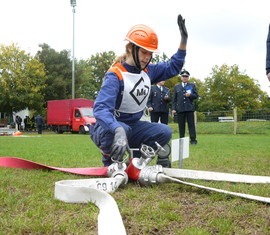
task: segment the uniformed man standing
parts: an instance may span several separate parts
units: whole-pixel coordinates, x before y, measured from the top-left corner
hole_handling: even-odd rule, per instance
[[[36,122],[38,129],[38,134],[42,134],[42,130],[43,120],[42,116],[38,114],[38,116],[36,118]]]
[[[193,101],[198,98],[198,94],[197,93],[195,84],[189,83],[188,80],[190,75],[188,71],[184,70],[180,73],[182,82],[174,87],[174,94],[172,106],[172,114],[176,114],[177,113],[178,120],[179,134],[182,139],[185,135],[185,123],[187,120],[189,131],[190,139],[190,143],[193,144],[197,144],[196,135],[194,116],[195,106]]]
[[[168,124],[169,108],[169,102],[171,101],[170,94],[170,90],[166,87],[164,86],[165,82],[166,81],[162,81],[156,84],[156,86],[152,86],[151,89],[150,95],[147,104],[148,109],[150,112],[151,122],[159,122],[159,121],[164,124]]]

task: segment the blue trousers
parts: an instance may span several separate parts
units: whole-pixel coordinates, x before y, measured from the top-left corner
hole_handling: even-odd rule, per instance
[[[152,123],[144,121],[139,121],[127,124],[122,122],[118,123],[125,129],[128,140],[129,146],[131,148],[140,148],[141,144],[145,144],[152,147],[152,148],[156,149],[156,145],[155,142],[158,142],[162,147],[169,142],[172,136],[172,132],[171,128],[167,125],[159,123]],[[103,155],[102,161],[105,166],[109,166],[112,162],[110,156],[110,151],[114,136],[114,133],[109,132],[104,130],[97,122],[94,126],[90,126],[90,136],[93,141],[96,145],[101,151]],[[140,157],[140,152],[134,152],[134,157]]]

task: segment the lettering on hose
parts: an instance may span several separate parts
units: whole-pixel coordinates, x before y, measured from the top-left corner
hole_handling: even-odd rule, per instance
[[[101,191],[107,191],[107,184],[105,183],[97,183],[97,189]]]
[[[116,190],[117,188],[117,182],[116,181],[114,182],[109,183],[111,184],[111,186],[112,190]]]
[[[116,181],[112,181],[108,183],[106,182],[102,182],[96,181],[96,188],[101,191],[112,191],[116,189],[117,189],[117,183]]]

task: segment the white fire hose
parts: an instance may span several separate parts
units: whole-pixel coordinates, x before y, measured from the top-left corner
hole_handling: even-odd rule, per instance
[[[220,181],[251,183],[270,183],[270,177],[266,176],[256,176],[235,174],[179,169],[171,168],[164,168],[160,165],[148,166],[151,161],[162,148],[162,147],[157,144],[159,150],[155,151],[150,147],[145,145],[141,147],[142,158],[132,158],[127,169],[125,163],[113,163],[108,169],[109,171],[107,175],[113,178],[105,178],[82,180],[58,181],[55,185],[55,197],[62,201],[72,203],[84,203],[91,202],[95,204],[99,207],[100,211],[98,218],[98,227],[99,235],[125,235],[126,233],[120,213],[116,203],[112,197],[108,193],[114,192],[117,188],[123,184],[127,184],[128,178],[138,181],[140,185],[145,186],[162,183],[178,183],[212,191],[254,200],[266,203],[270,203],[270,198],[228,191],[200,185],[183,181],[176,178],[181,178],[198,179]]]
[[[218,172],[205,171],[193,170],[183,169],[167,168],[163,168],[163,172],[167,175],[173,177],[179,178],[196,179],[204,180],[221,181],[235,182],[248,183],[270,183],[270,177],[266,176],[245,175],[239,174],[224,173]]]
[[[85,203],[92,202],[98,207],[100,211],[98,217],[98,234],[101,235],[113,235],[111,234],[120,235],[126,235],[126,231],[117,204],[113,198],[113,197],[108,194],[111,193],[118,189],[122,185],[127,183],[128,177],[124,170],[127,168],[123,163],[120,170],[117,164],[113,164],[108,169],[108,175],[111,178],[98,178],[94,179],[74,180],[67,180],[59,181],[55,183],[55,198],[61,201],[69,203]]]
[[[168,168],[163,168],[161,165],[147,166],[155,157],[160,150],[165,151],[158,143],[156,151],[149,146],[143,145],[140,150],[142,154],[142,158],[131,158],[128,168],[124,162],[115,162],[110,167],[98,168],[66,168],[50,167],[37,163],[22,159],[9,157],[0,157],[0,167],[6,167],[32,169],[45,169],[58,170],[66,172],[84,175],[107,176],[111,178],[102,178],[75,180],[66,180],[55,182],[55,198],[64,202],[71,203],[84,203],[93,202],[100,210],[98,218],[98,235],[125,235],[126,231],[117,205],[115,201],[109,194],[115,191],[122,185],[127,183],[129,178],[136,181],[142,186],[146,186],[154,184],[167,183],[178,183],[208,190],[258,201],[266,203],[270,203],[270,198],[228,191],[204,186],[179,180],[183,178],[190,179],[196,179],[233,182],[250,183],[270,183],[270,176],[258,176],[202,171]]]
[[[142,185],[147,185],[159,183],[168,183],[173,182],[191,186],[199,188],[226,194],[230,195],[237,196],[244,198],[258,201],[266,203],[270,203],[270,198],[268,197],[264,197],[246,194],[234,192],[232,192],[225,190],[208,187],[192,183],[187,182],[177,179],[165,174],[164,172],[170,172],[175,174],[172,175],[176,176],[177,171],[182,169],[174,169],[164,168],[164,171],[163,171],[161,166],[153,166],[151,167],[147,167],[143,169],[142,169],[139,181]],[[245,175],[230,174],[222,173],[223,177],[224,177],[224,181],[235,182],[254,183],[270,183],[270,177],[258,176],[248,176],[248,180],[244,179],[244,181],[241,181]],[[213,180],[218,180],[215,178],[221,173],[217,173],[217,176],[212,171]],[[231,176],[237,177],[231,181],[230,181],[230,177],[233,177]],[[211,180],[211,177],[208,177],[208,180]],[[240,177],[237,179],[238,175]],[[226,175],[228,175],[227,179]]]

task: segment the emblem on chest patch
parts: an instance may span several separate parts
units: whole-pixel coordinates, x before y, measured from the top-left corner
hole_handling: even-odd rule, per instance
[[[130,94],[138,105],[140,105],[145,99],[148,95],[150,88],[149,86],[145,85],[144,79],[141,77],[137,83],[136,83],[134,87],[130,92]]]

